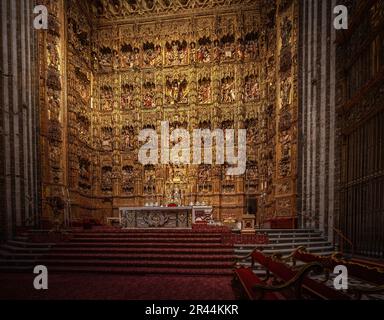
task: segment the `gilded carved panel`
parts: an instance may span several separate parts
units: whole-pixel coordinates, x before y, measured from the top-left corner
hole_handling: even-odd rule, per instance
[[[128,1],[89,1],[81,6],[88,9],[93,17],[91,22],[79,14],[78,5],[71,2],[69,13],[68,53],[68,127],[73,129],[69,153],[84,152],[80,158],[70,157],[71,169],[81,172],[75,180],[81,190],[94,187],[94,197],[119,197],[137,205],[143,204],[144,195],[162,199],[175,178],[172,172],[183,178],[180,185],[189,185],[184,191],[184,201],[202,199],[215,206],[215,218],[233,217],[239,218],[245,210],[244,196],[257,196],[260,211],[264,210],[267,216],[294,214],[295,201],[283,203],[275,200],[277,195],[287,198],[295,192],[296,127],[297,115],[296,53],[297,41],[296,1],[263,1],[233,0],[229,1],[209,0],[205,1],[187,0],[171,1],[168,6],[161,0],[137,2],[136,8]],[[168,165],[144,167],[136,163],[139,145],[137,137],[139,130],[147,128],[159,129],[160,121],[169,121],[170,128],[205,129],[247,129],[247,165],[245,174],[239,177],[225,177],[225,166],[172,168]],[[61,85],[55,73],[51,71],[49,88],[53,116],[55,105],[60,105],[60,96],[55,95]],[[48,59],[54,66],[57,59],[57,50],[53,47],[48,50]],[[223,199],[216,194],[229,195]]]

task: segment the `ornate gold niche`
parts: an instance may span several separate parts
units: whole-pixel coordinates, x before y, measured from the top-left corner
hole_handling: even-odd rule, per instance
[[[67,73],[67,118],[68,188],[72,199],[73,216],[77,218],[87,215],[103,218],[116,214],[119,206],[139,206],[148,201],[162,203],[175,185],[181,191],[183,205],[198,201],[213,205],[215,218],[219,220],[241,219],[246,210],[246,197],[256,197],[258,201],[258,221],[281,217],[295,217],[297,95],[296,97],[297,1],[229,1],[224,3],[213,0],[207,1],[205,5],[192,0],[172,2],[172,13],[162,7],[160,1],[153,1],[153,7],[149,8],[141,4],[132,9],[126,1],[98,1],[88,1],[85,5],[69,0],[67,4],[68,37],[66,69]],[[149,128],[159,130],[161,121],[169,121],[171,128],[184,128],[191,131],[198,128],[247,129],[247,169],[244,175],[237,177],[225,176],[226,165],[220,166],[191,165],[187,166],[166,165],[142,166],[137,161],[139,144],[136,138],[140,129]]]

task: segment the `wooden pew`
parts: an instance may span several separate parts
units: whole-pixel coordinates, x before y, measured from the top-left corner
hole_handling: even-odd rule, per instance
[[[312,271],[321,272],[323,268],[321,264],[317,262],[310,263],[303,266],[298,270],[293,269],[283,263],[265,255],[260,250],[255,250],[249,255],[241,260],[251,257],[252,261],[252,267],[248,268],[241,267],[235,270],[235,282],[238,281],[246,293],[247,297],[252,300],[263,299],[269,300],[284,299],[303,299],[302,291],[303,289],[313,297],[324,299],[331,299],[344,300],[349,299],[349,297],[318,282],[307,277],[308,273]],[[259,263],[265,267],[267,274],[266,279],[261,279],[252,272],[252,268],[255,262]],[[267,283],[273,273],[275,283]],[[275,284],[277,279],[279,280],[279,284]]]
[[[307,252],[305,247],[299,247],[290,255],[284,258],[278,255],[273,256],[280,261],[287,261],[291,260],[293,265],[295,266],[297,261],[308,263],[315,262],[321,263],[325,271],[325,277],[324,282],[328,281],[331,273],[337,265],[342,265],[347,266],[348,274],[353,277],[369,283],[375,286],[371,288],[358,287],[350,289],[349,292],[356,296],[360,300],[363,294],[367,294],[384,293],[384,269],[382,268],[370,265],[366,265],[344,259],[340,253],[335,253],[330,256],[320,256]]]
[[[301,287],[308,293],[312,296],[316,298],[327,300],[347,300],[350,298],[341,292],[327,286],[319,282],[309,278],[305,276],[302,279],[302,283]],[[268,264],[264,264],[266,260],[264,259],[260,259],[260,251],[256,251],[252,256],[252,259],[254,259],[258,262],[266,267],[271,272],[276,276],[280,278],[285,281],[292,276],[295,270],[274,257],[269,258]],[[321,268],[317,268],[318,273],[322,273],[324,268],[322,264],[317,261],[312,261],[305,265],[317,264],[321,266]]]
[[[304,266],[298,271],[293,271],[290,277],[286,277],[282,284],[276,285],[268,284],[268,278],[264,280],[259,278],[258,276],[254,274],[251,268],[240,267],[235,270],[235,281],[237,280],[241,285],[245,292],[248,299],[253,300],[272,300],[301,299],[301,287],[303,278],[312,270],[318,270],[321,266],[315,262]]]

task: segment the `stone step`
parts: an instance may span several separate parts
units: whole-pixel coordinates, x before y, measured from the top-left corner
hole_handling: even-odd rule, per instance
[[[314,247],[310,247],[306,250],[309,252],[334,252],[334,247],[330,245],[328,246]],[[268,249],[262,250],[264,251],[262,252],[266,254],[283,253],[288,254],[292,253],[293,250],[291,249],[276,249],[272,250]],[[234,254],[244,256],[252,252],[252,250],[242,249],[242,250],[237,249]]]
[[[265,232],[269,233],[270,232],[275,233],[280,232],[284,233],[284,232],[288,233],[289,232],[293,233],[308,232],[319,232],[318,230],[312,229],[256,229],[257,232]]]
[[[324,251],[319,253],[320,256],[329,256],[333,254],[335,252],[333,251]],[[244,254],[240,254],[236,253],[235,258],[236,261],[241,258],[245,256]],[[305,262],[297,261],[296,264],[298,265],[305,264]],[[281,256],[284,258],[290,255],[286,253]],[[246,261],[248,264],[251,259],[250,257],[247,259],[243,261]]]
[[[320,232],[315,232],[311,233],[269,233],[267,234],[269,239],[289,238],[293,238],[306,237],[310,238],[313,237],[321,237],[324,235]]]
[[[306,237],[288,238],[269,238],[268,243],[276,243],[293,242],[291,243],[300,242],[304,242],[321,241],[325,241],[324,237],[319,236],[317,237]]]
[[[252,244],[253,245],[247,244],[235,244],[235,250],[240,249],[247,249],[252,250],[256,247],[264,248],[262,249],[265,250],[278,250],[282,248],[297,248],[301,246],[310,247],[319,246],[323,245],[324,246],[329,246],[330,244],[329,242],[325,241],[318,241],[314,242],[301,242],[293,243],[289,242],[285,243],[267,244],[262,244],[258,245]]]

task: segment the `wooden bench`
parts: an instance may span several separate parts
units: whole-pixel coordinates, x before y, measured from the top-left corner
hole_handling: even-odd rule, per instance
[[[237,280],[241,285],[245,292],[246,296],[249,300],[258,300],[262,299],[267,300],[277,300],[285,298],[280,296],[274,292],[269,292],[262,294],[261,292],[254,289],[255,285],[265,284],[258,276],[253,273],[252,269],[243,267],[235,269],[235,273],[234,286]]]
[[[321,283],[306,277],[311,271],[322,272],[323,268],[321,264],[317,262],[310,263],[303,266],[298,270],[293,269],[283,263],[265,255],[260,250],[255,250],[249,255],[239,260],[251,257],[252,261],[252,268],[247,268],[241,267],[235,270],[234,283],[239,282],[245,292],[248,299],[254,300],[267,299],[265,300],[288,299],[303,299],[302,291],[303,289],[312,296],[321,299],[332,300],[347,300],[349,297],[340,292],[328,287]],[[266,279],[261,279],[251,271],[256,261],[266,269]],[[271,278],[272,273],[274,276],[274,282],[268,282]],[[275,284],[278,279],[279,283]]]
[[[280,255],[276,255],[273,257],[280,261],[287,261],[291,260],[294,267],[297,263],[297,261],[308,263],[316,262],[321,263],[324,268],[325,274],[324,282],[328,281],[331,273],[337,265],[343,265],[347,267],[348,275],[360,280],[365,281],[375,286],[376,287],[369,288],[357,287],[349,290],[349,292],[354,294],[359,300],[363,294],[372,294],[384,292],[384,269],[379,267],[356,262],[343,259],[341,253],[335,253],[330,256],[320,256],[307,252],[305,247],[299,247],[290,255],[283,259]]]

